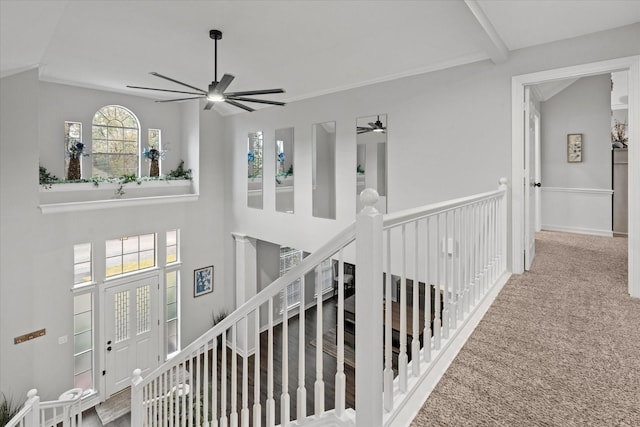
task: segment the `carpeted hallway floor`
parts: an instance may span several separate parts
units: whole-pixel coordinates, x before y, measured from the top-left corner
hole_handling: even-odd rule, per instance
[[[630,298],[627,291],[627,240],[623,238],[608,238],[553,232],[541,232],[536,235],[537,254],[530,272],[511,278],[412,423],[412,427],[431,426],[640,426],[640,300]]]

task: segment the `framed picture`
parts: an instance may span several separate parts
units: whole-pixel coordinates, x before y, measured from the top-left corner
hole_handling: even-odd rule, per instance
[[[209,293],[213,291],[214,269],[213,265],[206,267],[194,270],[194,297],[196,297]]]
[[[582,134],[567,134],[567,160],[569,163],[576,162],[582,162]]]

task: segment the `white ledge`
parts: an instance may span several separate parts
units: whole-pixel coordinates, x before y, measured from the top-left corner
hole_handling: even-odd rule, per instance
[[[38,206],[44,215],[48,214],[63,213],[85,211],[114,208],[131,207],[136,206],[153,205],[169,203],[184,203],[198,201],[199,194],[186,194],[184,195],[160,196],[123,199],[115,199],[77,202],[42,204]]]

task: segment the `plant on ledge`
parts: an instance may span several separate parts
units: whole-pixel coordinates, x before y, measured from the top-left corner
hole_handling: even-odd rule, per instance
[[[45,188],[51,188],[52,184],[60,182],[60,179],[56,176],[49,173],[47,169],[44,167],[40,165],[39,168],[39,184],[43,186]]]
[[[172,170],[166,175],[166,179],[171,180],[175,179],[176,180],[180,179],[191,180],[192,178],[192,169],[184,169],[184,162],[185,161],[181,160],[179,166],[174,170]]]

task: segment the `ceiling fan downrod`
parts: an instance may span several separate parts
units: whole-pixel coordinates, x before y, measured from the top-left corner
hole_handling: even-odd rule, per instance
[[[209,31],[210,38],[214,40],[214,82],[218,84],[217,75],[217,41],[221,39],[222,37],[222,32],[219,30],[213,29]]]

